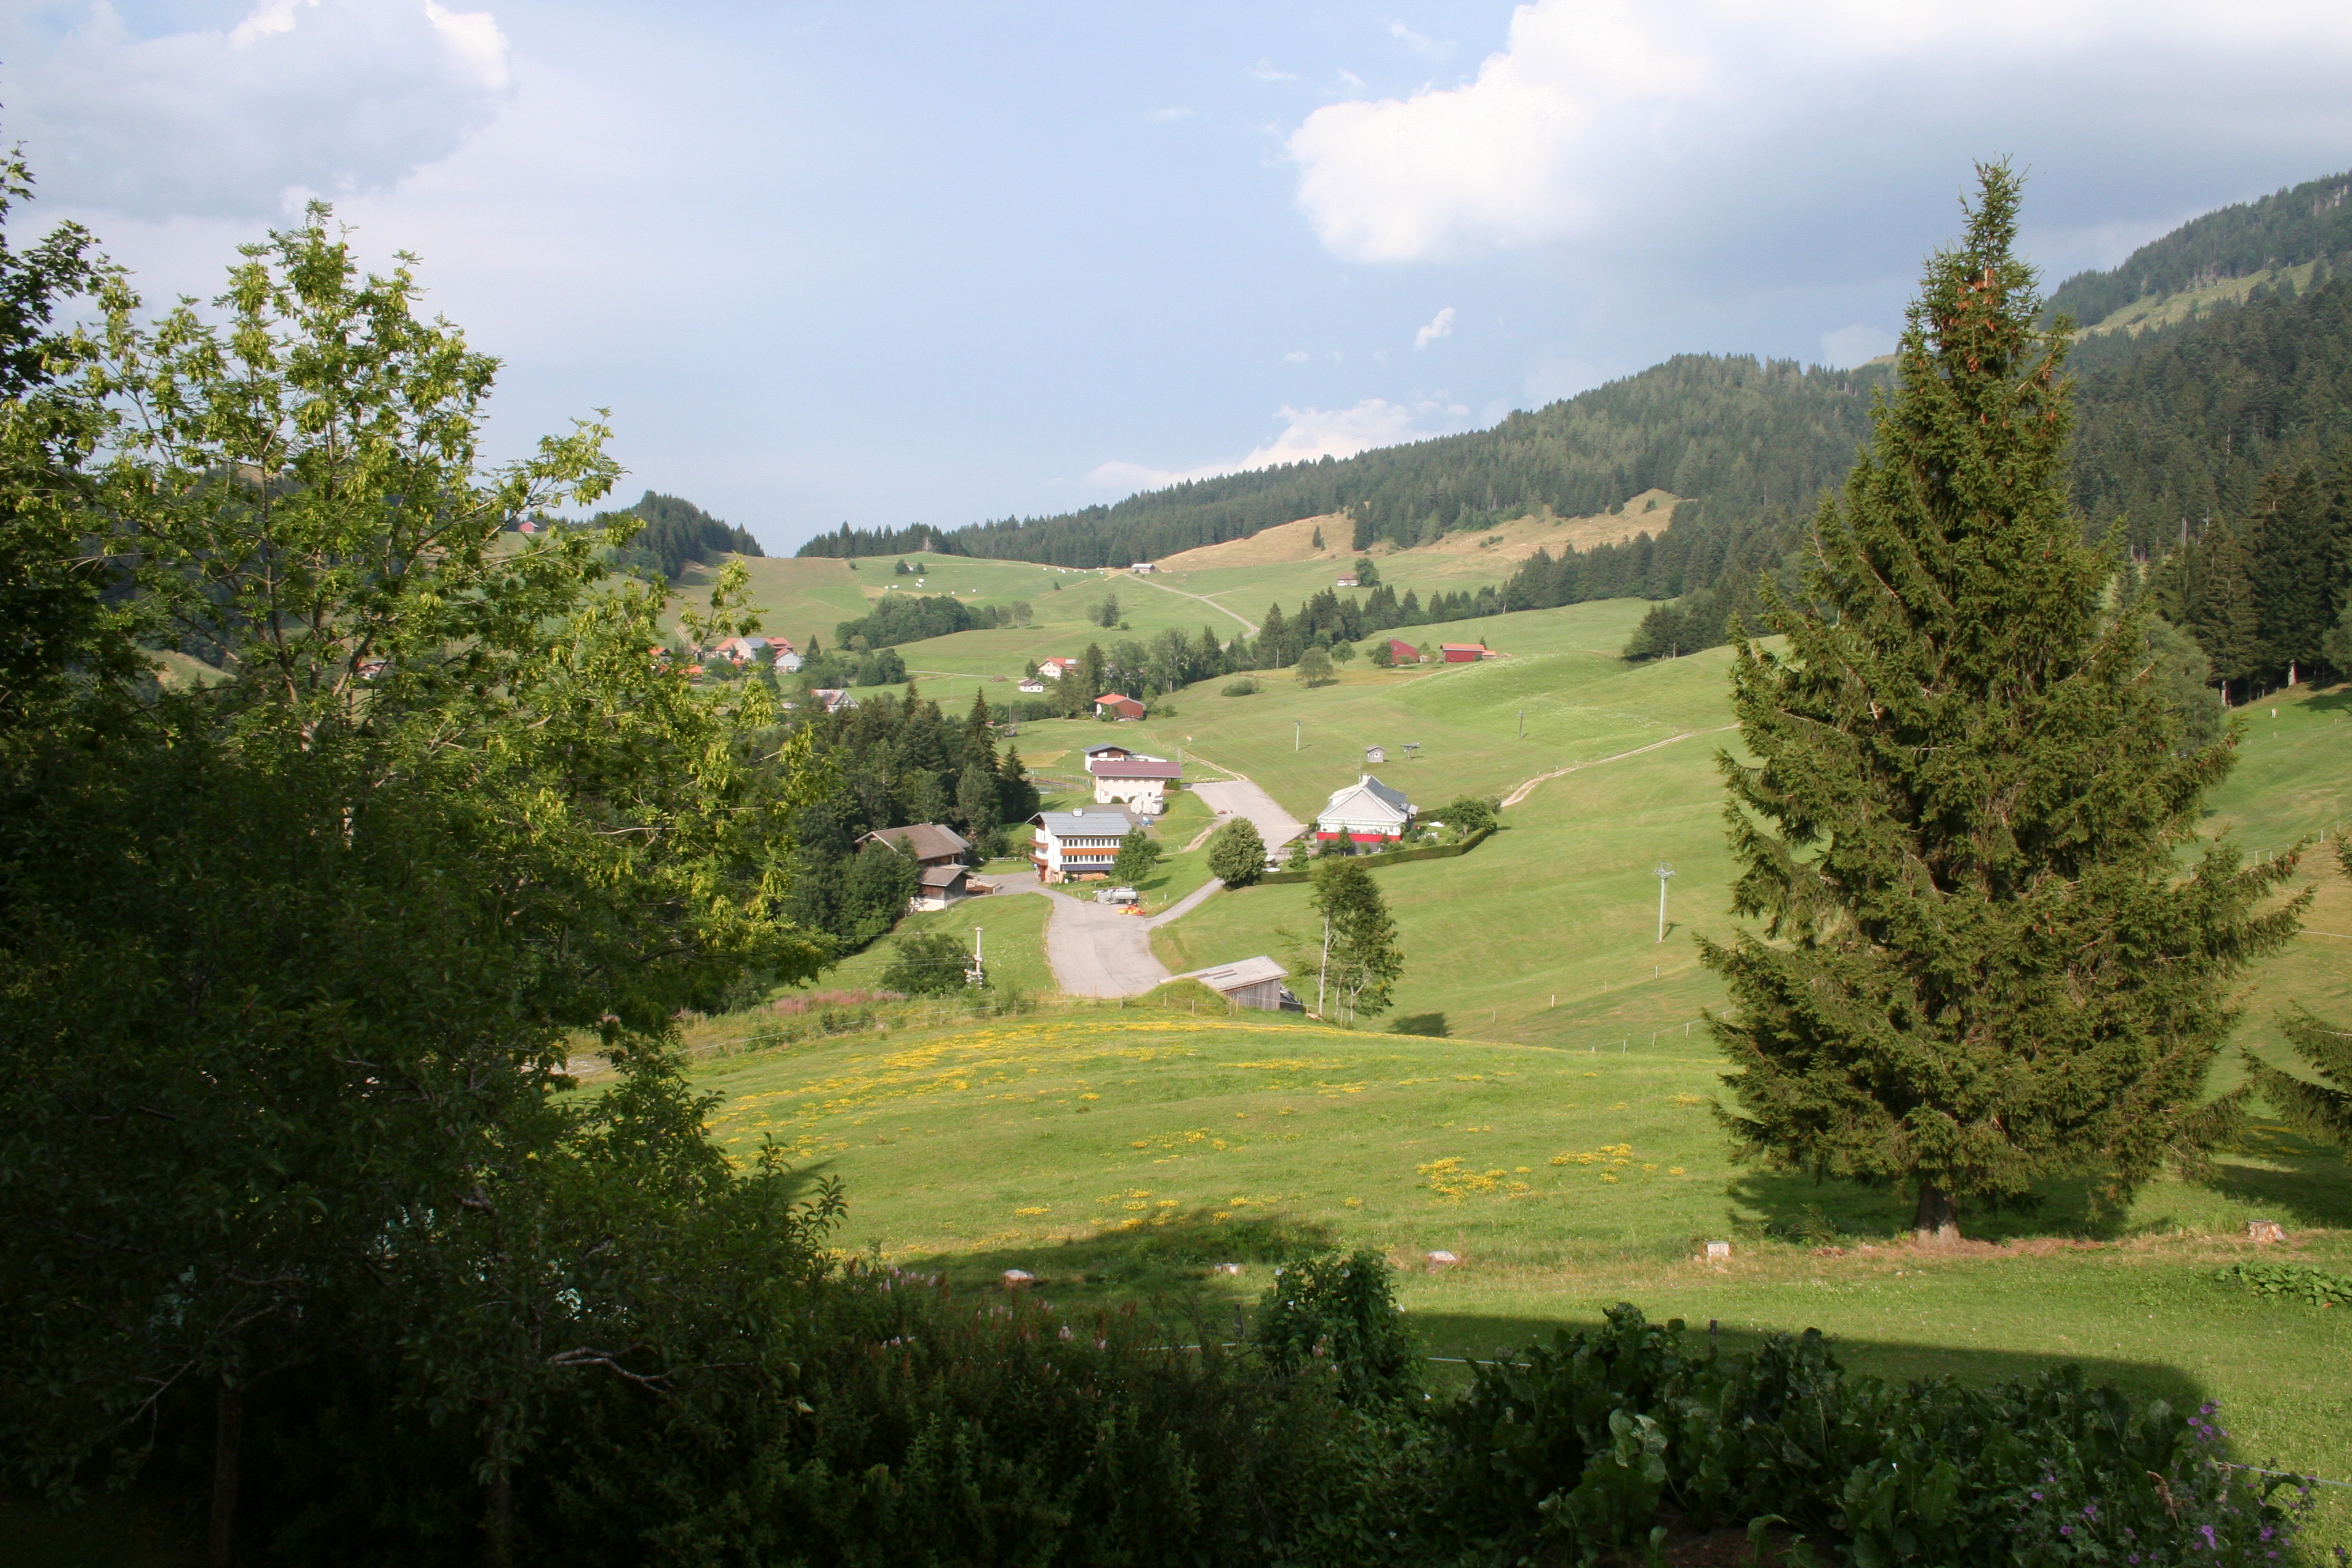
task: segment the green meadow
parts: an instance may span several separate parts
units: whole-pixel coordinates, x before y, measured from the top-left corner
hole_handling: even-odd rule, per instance
[[[1548,773],[1475,852],[1380,871],[1407,954],[1395,1012],[1446,1014],[1454,1038],[1408,1037],[1156,998],[838,1038],[711,1062],[699,1081],[722,1096],[711,1125],[739,1152],[773,1135],[808,1173],[840,1177],[851,1204],[842,1244],[983,1285],[1009,1267],[1030,1270],[1056,1300],[1144,1296],[1224,1321],[1265,1287],[1275,1261],[1306,1246],[1376,1247],[1404,1268],[1403,1296],[1434,1355],[1487,1355],[1629,1299],[1734,1337],[1817,1325],[1837,1337],[1851,1363],[1890,1374],[2004,1375],[2067,1361],[2145,1393],[2221,1402],[2241,1456],[2352,1481],[2352,1321],[2340,1312],[2262,1300],[2212,1281],[2213,1270],[2249,1254],[2247,1219],[2281,1220],[2300,1259],[2352,1269],[2352,1170],[2262,1119],[2204,1182],[2158,1181],[2121,1215],[2095,1215],[2080,1184],[2053,1184],[2035,1215],[1970,1215],[1969,1246],[1934,1258],[1902,1246],[1902,1196],[1734,1167],[1711,1115],[1722,1069],[1696,1020],[1724,999],[1692,941],[1731,931],[1717,754],[1728,745],[1725,651],[1638,667],[1614,657],[1645,605],[1622,602],[1494,618],[1478,628],[1507,659],[1391,673],[1358,668],[1314,691],[1276,678],[1255,697],[1223,699],[1213,682],[1175,696],[1173,719],[1117,728],[1120,740],[1185,757],[1194,776],[1246,773],[1302,817],[1383,746],[1380,773],[1431,809],[1463,793],[1498,796]],[[2212,799],[2205,826],[2257,856],[2344,829],[2352,812],[2352,691],[2299,689],[2242,710],[2238,769]],[[2316,895],[2305,934],[2248,978],[2238,1039],[2269,1055],[2288,1005],[2352,1016],[2352,888],[2332,874],[2302,878]],[[1305,888],[1227,890],[1155,936],[1173,970],[1272,952],[1313,1005]],[[982,899],[918,921],[960,932],[984,924],[999,975],[1043,991],[1044,899]],[[1076,721],[1024,726],[1025,754],[1063,757],[1110,731]],[[2324,1537],[2352,1543],[2352,1493],[2326,1490]],[[887,957],[881,949],[844,963],[828,983],[869,983]],[[1672,864],[1667,940],[1657,941],[1657,865]],[[1197,851],[1162,869],[1169,885],[1198,885]],[[1700,1261],[1706,1240],[1732,1242],[1727,1264]]]

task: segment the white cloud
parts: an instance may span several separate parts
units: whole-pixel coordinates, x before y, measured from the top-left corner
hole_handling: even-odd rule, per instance
[[[1392,20],[1389,26],[1390,36],[1416,53],[1431,58],[1442,58],[1451,54],[1454,47],[1453,41],[1440,42],[1416,31],[1401,20]]]
[[[2172,139],[2183,131],[2175,79],[2207,80],[2197,109],[2214,132],[2307,144],[2315,115],[2352,133],[2352,102],[2321,86],[2352,72],[2352,7],[2319,0],[2252,0],[2226,8],[2174,0],[1804,0],[1768,7],[1737,0],[1533,0],[1515,11],[1505,47],[1484,59],[1473,80],[1406,97],[1334,102],[1312,112],[1287,140],[1299,172],[1297,200],[1326,247],[1345,258],[1370,261],[1442,260],[1599,234],[1655,209],[1662,195],[1767,186],[1786,196],[1790,170],[1811,167],[1855,178],[1855,126],[1869,127],[1863,161],[1884,163],[1916,144],[1939,160],[2048,144],[2059,131],[2098,122],[2109,137]],[[2229,84],[2274,79],[2277,87],[2248,96]]]
[[[1297,74],[1276,68],[1268,59],[1262,58],[1248,73],[1255,79],[1270,82],[1280,81],[1296,81],[1299,79]]]
[[[387,188],[419,167],[446,157],[492,120],[513,89],[506,40],[489,12],[456,12],[430,0],[263,0],[233,28],[135,37],[106,0],[93,0],[84,19],[43,54],[12,59],[5,89],[47,195],[70,205],[139,216],[256,217],[277,214],[290,195],[311,192],[340,196]]]
[[[1186,481],[1332,457],[1343,459],[1370,448],[1399,444],[1460,428],[1469,411],[1465,405],[1427,401],[1406,404],[1368,397],[1349,408],[1330,410],[1285,405],[1276,415],[1286,426],[1276,437],[1236,460],[1206,464],[1188,469],[1171,470],[1119,460],[1102,463],[1086,476],[1088,484],[1098,489],[1127,491],[1160,489]]]
[[[1415,334],[1414,346],[1417,350],[1425,348],[1431,342],[1451,336],[1456,316],[1455,308],[1449,306],[1441,309],[1431,321],[1420,328]]]
[[[1175,121],[1194,117],[1195,111],[1192,107],[1181,105],[1150,110],[1145,117],[1149,120],[1157,122]]]
[[[1862,323],[1855,323],[1823,334],[1822,338],[1822,364],[1837,368],[1848,368],[1893,352],[1898,342],[1895,334],[1884,329]]]
[[[1308,352],[1301,350],[1289,352],[1283,356],[1283,363],[1301,363],[1308,362],[1312,356]]]

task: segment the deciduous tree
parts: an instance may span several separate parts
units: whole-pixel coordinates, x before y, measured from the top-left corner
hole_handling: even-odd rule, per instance
[[[1389,1006],[1394,982],[1402,973],[1403,955],[1398,945],[1396,925],[1371,875],[1351,859],[1323,860],[1315,866],[1310,906],[1324,918],[1324,931],[1318,963],[1318,1013],[1334,998],[1346,1005],[1350,1022],[1359,1012],[1376,1016]]]
[[[1211,871],[1228,888],[1241,888],[1254,882],[1264,871],[1266,847],[1255,824],[1245,817],[1236,817],[1213,834],[1208,847],[1208,862]]]

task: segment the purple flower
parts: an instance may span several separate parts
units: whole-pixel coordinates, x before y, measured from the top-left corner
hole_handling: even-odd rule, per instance
[[[2063,1537],[2071,1537],[2074,1528],[2071,1524],[2060,1527],[2059,1534]]]

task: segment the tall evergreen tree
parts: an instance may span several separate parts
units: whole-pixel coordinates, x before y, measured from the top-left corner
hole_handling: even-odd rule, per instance
[[[2228,528],[2215,528],[2198,545],[2201,595],[2190,612],[2189,628],[2206,652],[2227,698],[2230,683],[2247,680],[2263,667],[2263,653],[2261,624],[2252,574],[2252,555],[2235,533]]]
[[[2291,474],[2280,469],[2265,477],[2257,491],[2254,522],[2256,542],[2250,572],[2251,595],[2259,622],[2261,656],[2263,667],[2281,675],[2305,674],[2323,658],[2320,644],[2333,624],[2336,605],[2332,595],[2336,548],[2326,499],[2317,468],[2307,466]]]
[[[2352,1031],[2337,1027],[2302,1009],[2284,1021],[2284,1028],[2297,1055],[2324,1082],[2317,1083],[2268,1063],[2251,1051],[2242,1052],[2251,1088],[2262,1094],[2286,1121],[2307,1134],[2338,1145],[2352,1160]],[[2352,878],[2352,840],[2338,840],[2338,867],[2347,878]]]
[[[2100,595],[2115,563],[2084,544],[2059,486],[2070,421],[2064,324],[2037,331],[2033,272],[2013,254],[2020,181],[2000,164],[1984,167],[1963,242],[1932,257],[1897,355],[1898,393],[1874,413],[1873,441],[1818,515],[1805,600],[1793,602],[1765,585],[1766,620],[1789,639],[1785,655],[1738,638],[1732,693],[1754,766],[1724,755],[1729,834],[1741,865],[1734,908],[1765,925],[1702,953],[1727,979],[1737,1011],[1715,1021],[1738,1110],[1717,1111],[1741,1155],[1783,1167],[1912,1190],[1921,1240],[1955,1239],[1964,1203],[2032,1205],[2039,1180],[2092,1175],[2116,1202],[2171,1157],[2192,1158],[2228,1110],[2198,1103],[2207,1069],[2231,1022],[2225,981],[2294,930],[2294,910],[2256,913],[2291,863],[2243,868],[2233,847],[2211,844],[2185,876],[2176,867],[2203,792],[2228,771],[2227,747],[2177,755],[2175,722],[2147,677],[2145,605],[2103,620]]]

